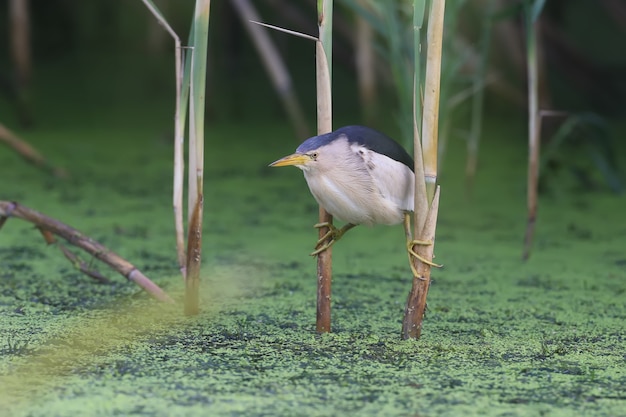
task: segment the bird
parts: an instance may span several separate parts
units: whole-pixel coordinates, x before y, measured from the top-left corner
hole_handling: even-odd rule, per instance
[[[334,217],[346,223],[340,229],[327,222],[314,224],[315,228],[328,227],[328,232],[317,241],[315,248],[311,255],[317,255],[334,244],[349,230],[358,225],[395,225],[403,222],[409,258],[413,256],[432,266],[441,266],[422,257],[413,250],[414,245],[429,245],[433,242],[412,239],[410,223],[410,214],[414,209],[414,160],[399,143],[379,131],[365,126],[351,125],[342,127],[329,133],[308,138],[298,146],[295,152],[271,163],[270,167],[294,166],[302,170],[310,191],[318,204]],[[410,263],[413,273],[418,276],[412,261]]]

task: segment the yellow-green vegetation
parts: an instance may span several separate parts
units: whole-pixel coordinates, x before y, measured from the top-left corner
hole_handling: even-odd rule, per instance
[[[434,271],[424,328],[420,341],[401,341],[399,331],[411,278],[400,227],[360,228],[334,248],[333,333],[321,336],[315,333],[315,260],[308,256],[316,237],[317,208],[299,172],[273,171],[266,165],[298,144],[286,123],[261,121],[207,126],[205,224],[202,311],[196,318],[183,317],[181,308],[157,304],[132,284],[102,268],[115,284],[99,285],[73,269],[54,247],[46,247],[33,226],[10,218],[0,233],[0,408],[2,416],[110,416],[115,415],[216,416],[425,416],[626,415],[624,344],[626,276],[624,198],[604,192],[582,192],[564,176],[542,201],[533,256],[527,264],[520,261],[525,209],[525,142],[522,122],[486,120],[473,202],[467,203],[463,189],[464,148],[450,144],[441,183],[446,187],[439,213],[437,253],[446,267]],[[39,128],[27,136],[53,162],[65,166],[73,177],[65,182],[35,170],[6,149],[0,147],[0,199],[13,199],[73,225],[133,262],[152,279],[182,302],[182,283],[178,272],[171,207],[171,108],[132,101],[128,96],[130,88],[104,92],[97,103],[50,103]]]

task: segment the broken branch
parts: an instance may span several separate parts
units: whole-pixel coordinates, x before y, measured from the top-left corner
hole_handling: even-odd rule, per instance
[[[96,258],[107,264],[131,281],[137,284],[155,298],[165,302],[173,302],[172,298],[148,278],[132,264],[94,240],[84,235],[79,231],[41,213],[15,202],[5,201],[0,201],[0,223],[4,223],[8,217],[16,217],[34,224],[38,229],[47,231],[42,233],[48,243],[50,238],[48,231],[62,238],[69,243],[84,250]],[[73,257],[68,257],[66,248],[62,247],[62,250],[68,259],[74,261]]]

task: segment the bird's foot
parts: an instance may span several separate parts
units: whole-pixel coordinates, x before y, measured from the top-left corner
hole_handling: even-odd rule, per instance
[[[427,246],[433,243],[429,241],[415,240],[407,240],[407,250],[409,257],[409,261],[411,269],[415,277],[419,276],[411,257],[414,257],[418,259],[422,262],[432,267],[441,268],[443,265],[435,263],[423,257],[413,250],[413,246],[418,245]]]
[[[324,227],[328,227],[328,231],[316,242],[315,250],[309,255],[316,256],[329,248],[345,234],[344,233],[356,225],[351,224],[347,224],[339,229],[331,223],[327,222],[322,222],[314,225],[313,227],[319,229]]]

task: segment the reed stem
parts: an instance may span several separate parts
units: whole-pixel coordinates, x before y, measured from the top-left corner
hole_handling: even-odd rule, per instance
[[[199,311],[199,296],[203,216],[203,182],[204,150],[204,125],[206,82],[208,36],[210,9],[210,0],[196,0],[194,20],[193,55],[191,59],[190,107],[190,122],[189,131],[190,135],[189,158],[189,209],[191,214],[189,218],[187,244],[187,275],[185,283],[185,301],[184,310],[186,315],[196,315]]]
[[[317,127],[318,135],[332,131],[332,34],[333,0],[318,0],[318,22],[320,39],[316,43],[316,74],[317,96]],[[331,332],[331,293],[332,271],[332,248],[330,247],[318,254],[317,261],[317,310],[316,329],[318,333]],[[320,205],[319,210],[319,223],[332,223],[332,216]],[[326,227],[321,227],[318,232],[321,239],[330,230]]]

